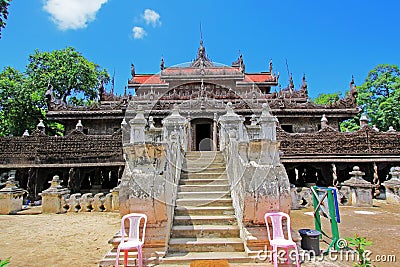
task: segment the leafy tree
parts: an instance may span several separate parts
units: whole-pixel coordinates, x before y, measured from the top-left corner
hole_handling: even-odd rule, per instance
[[[107,83],[110,79],[106,70],[101,68],[94,63],[89,61],[74,49],[69,47],[63,50],[57,50],[50,52],[41,52],[37,51],[29,57],[29,63],[24,74],[10,67],[6,67],[0,74],[0,136],[8,136],[10,135],[21,136],[26,129],[31,133],[36,127],[41,118],[46,126],[46,132],[51,135],[62,133],[62,125],[52,122],[46,121],[46,111],[47,107],[45,99],[45,93],[49,85],[53,88],[53,92],[56,98],[61,99],[65,104],[78,105],[92,105],[96,103],[98,92],[98,87],[102,82]]]
[[[8,17],[8,7],[11,1],[12,0],[0,0],[0,39],[1,37],[1,31],[6,25],[6,21]]]
[[[16,135],[21,136],[25,130],[32,132],[35,128],[39,120],[44,118],[45,114],[45,102],[42,95],[35,91],[26,77],[17,70],[7,66],[0,74],[0,136]]]
[[[320,94],[314,99],[314,103],[317,104],[327,105],[339,100],[341,96],[341,92],[337,92],[335,93],[326,94],[324,93]]]
[[[400,129],[400,71],[397,65],[380,64],[370,71],[365,81],[362,85],[357,87],[358,92],[357,103],[363,110],[362,112],[366,114],[370,120],[370,125],[375,125],[382,130],[388,130],[389,126],[393,126],[393,128],[399,131]],[[360,115],[352,119],[345,122],[341,125],[341,129],[348,128],[349,130],[358,129]]]
[[[105,69],[101,69],[97,64],[89,61],[72,47],[61,50],[55,50],[51,52],[40,52],[36,49],[35,53],[29,56],[29,63],[26,72],[29,77],[34,83],[36,89],[44,93],[47,87],[51,85],[56,98],[61,100],[66,104],[71,104],[82,103],[78,100],[95,100],[98,94],[98,88],[101,82],[108,83],[111,78]]]

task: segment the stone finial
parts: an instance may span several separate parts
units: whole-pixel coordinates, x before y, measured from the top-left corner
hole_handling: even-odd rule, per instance
[[[125,128],[123,127],[127,126],[127,123],[124,117],[121,123],[121,128]]]
[[[366,114],[364,112],[360,118],[360,128],[364,128],[363,127],[368,125],[368,120],[369,120]]]
[[[263,117],[268,116],[266,117],[270,117],[272,116],[270,112],[270,108],[268,104],[267,103],[263,103],[262,106],[262,112],[261,116]]]
[[[328,120],[325,114],[323,114],[321,120],[321,128],[323,129],[328,127]]]
[[[250,123],[251,121],[251,126],[253,126],[257,125],[257,121],[256,116],[257,115],[253,114],[251,116]]]
[[[25,130],[22,136],[30,136],[29,131],[27,130]]]
[[[397,131],[392,127],[394,126],[389,126],[389,128],[387,132],[392,133]]]
[[[61,178],[57,175],[56,175],[54,176],[53,176],[52,180],[48,182],[50,185],[50,187],[42,192],[42,196],[43,194],[44,193],[68,193],[69,191],[68,189],[63,187],[61,184],[64,181],[59,179]]]
[[[36,127],[37,130],[42,133],[45,134],[45,126],[43,122],[43,120],[39,120],[39,122]]]
[[[233,104],[230,102],[228,102],[226,106],[227,114],[233,114],[234,113],[233,108]]]
[[[374,123],[373,127],[373,131],[374,129],[377,133],[378,132],[380,131],[378,127],[377,129],[377,127]]]
[[[148,122],[149,126],[150,129],[154,129],[155,128],[154,123],[155,123],[154,120],[153,116],[149,116]]]
[[[391,168],[389,173],[391,174],[392,178],[392,179],[396,179],[396,180],[400,181],[400,167],[393,167]]]
[[[83,126],[81,120],[78,120],[78,123],[76,125],[76,130],[82,132],[83,132]]]
[[[359,170],[361,169],[357,166],[354,166],[353,169],[354,170],[348,173],[352,175],[353,175],[354,178],[358,179],[362,179],[362,178],[365,174],[366,173]]]
[[[19,188],[19,182],[15,180],[15,178],[14,176],[10,176],[7,180],[5,184],[7,185],[2,189],[0,191],[1,193],[8,192],[6,193],[11,193],[19,191],[21,191],[23,190]]]

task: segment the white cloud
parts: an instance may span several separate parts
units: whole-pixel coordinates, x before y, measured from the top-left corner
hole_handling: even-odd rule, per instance
[[[144,12],[143,17],[147,25],[151,24],[154,27],[159,26],[161,25],[160,16],[156,11],[150,9],[146,9]]]
[[[88,22],[90,22],[94,20],[97,13],[103,4],[104,4],[109,0],[45,0],[44,6],[44,10],[48,12],[51,16],[52,20],[57,24],[58,28],[62,30],[75,29],[85,28]]]
[[[147,34],[145,30],[141,27],[135,26],[134,28],[133,26],[132,32],[133,30],[134,39],[140,39],[144,38]]]

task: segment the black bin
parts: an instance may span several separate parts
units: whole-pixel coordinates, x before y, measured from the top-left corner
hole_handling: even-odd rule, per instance
[[[321,234],[319,231],[310,229],[300,229],[299,232],[302,239],[301,242],[301,248],[305,250],[309,250],[314,252],[316,256],[320,254],[319,239]]]

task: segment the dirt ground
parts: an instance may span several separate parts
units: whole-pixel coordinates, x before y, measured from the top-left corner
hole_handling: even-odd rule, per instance
[[[66,266],[89,267],[98,266],[99,262],[112,247],[107,242],[120,229],[120,218],[119,213],[81,212],[83,213],[49,214],[25,215],[0,215],[0,227],[1,231],[0,244],[0,258],[4,259],[11,256],[11,263],[7,266],[30,267],[62,267]]]
[[[0,242],[0,259],[11,257],[10,267],[32,267],[36,266],[59,267],[69,266],[88,267],[98,266],[99,262],[110,248],[108,241],[119,229],[120,217],[118,213],[94,213],[45,214],[27,215],[0,215],[0,222],[1,235]],[[400,206],[386,204],[383,200],[374,201],[374,207],[367,208],[345,207],[340,207],[342,221],[339,225],[340,237],[350,237],[357,233],[370,239],[374,244],[369,248],[372,252],[371,258],[394,255],[397,262],[373,262],[377,266],[400,266]],[[311,209],[291,211],[292,228],[296,230],[303,228],[314,228],[313,218],[309,213]],[[352,262],[345,261],[335,262],[329,262],[305,261],[301,266],[352,266]],[[329,232],[329,221],[323,220],[323,228]],[[37,207],[29,212],[34,213],[41,210]],[[325,246],[322,242],[321,249]]]
[[[375,266],[389,266],[391,267],[400,266],[400,205],[394,205],[388,204],[383,200],[374,200],[374,207],[358,207],[340,206],[341,223],[339,223],[339,232],[341,238],[352,237],[356,234],[365,237],[374,243],[366,248],[372,252],[370,258]],[[291,211],[292,228],[296,230],[303,228],[308,228],[315,229],[314,224],[314,219],[311,214],[312,208],[308,209],[296,210]],[[335,266],[352,266],[353,261],[347,259],[345,254],[342,261],[335,261]],[[330,225],[329,220],[322,217],[322,230],[330,235]],[[301,266],[327,266],[327,262],[323,265],[319,262],[306,262]],[[325,249],[329,246],[321,241],[320,245],[321,249]],[[392,261],[394,255],[396,261]],[[329,256],[325,257],[329,260]]]

